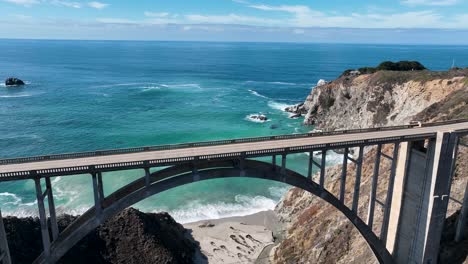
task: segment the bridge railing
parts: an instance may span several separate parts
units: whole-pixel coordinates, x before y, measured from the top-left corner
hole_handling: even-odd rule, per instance
[[[134,153],[149,151],[156,151],[187,148],[212,146],[241,143],[249,143],[267,141],[276,140],[295,139],[313,137],[328,136],[369,132],[387,131],[391,130],[408,129],[419,126],[415,124],[406,125],[372,128],[328,131],[318,132],[313,132],[298,134],[294,134],[271,136],[255,137],[234,139],[186,143],[162,145],[127,148],[105,150],[101,150],[85,152],[45,155],[40,156],[24,157],[4,159],[0,159],[0,165],[24,163],[32,162],[78,158],[101,156]],[[421,125],[423,126],[434,126],[464,122],[468,122],[468,119],[464,120],[456,120],[426,124]]]

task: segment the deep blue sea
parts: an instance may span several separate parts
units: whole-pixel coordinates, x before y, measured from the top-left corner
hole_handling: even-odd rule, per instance
[[[385,60],[418,60],[431,70],[446,70],[452,66],[454,59],[457,66],[468,67],[468,46],[418,46],[374,45],[312,44],[165,42],[96,41],[0,40],[0,79],[13,76],[26,80],[27,85],[21,88],[7,88],[0,85],[0,158],[174,143],[307,132],[313,128],[301,126],[301,120],[292,120],[282,110],[285,106],[302,102],[319,79],[332,80],[347,69],[375,65]],[[261,180],[236,178],[201,182],[177,188],[152,197],[135,206],[146,211],[168,211],[179,221],[184,222],[252,213],[273,208],[289,186]],[[52,180],[59,213],[81,213],[92,204],[91,176],[84,175],[73,177],[57,177]],[[37,211],[33,181],[0,183],[0,207],[4,214],[34,215]],[[142,175],[141,170],[104,173],[105,194],[109,193]],[[288,166],[300,172],[306,172],[308,157],[304,154],[288,156]],[[271,119],[261,124],[248,118],[251,114],[265,114]]]

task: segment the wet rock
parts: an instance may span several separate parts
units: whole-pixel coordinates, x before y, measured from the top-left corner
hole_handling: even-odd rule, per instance
[[[8,86],[18,86],[25,85],[25,83],[21,80],[17,78],[10,77],[5,80],[5,85]]]
[[[256,120],[264,121],[267,121],[268,119],[269,118],[264,115],[253,115],[249,117]]]

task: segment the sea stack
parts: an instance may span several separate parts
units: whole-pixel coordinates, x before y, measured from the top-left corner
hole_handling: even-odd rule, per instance
[[[12,77],[5,79],[5,85],[8,86],[18,86],[25,85],[25,83],[21,80],[17,78]]]

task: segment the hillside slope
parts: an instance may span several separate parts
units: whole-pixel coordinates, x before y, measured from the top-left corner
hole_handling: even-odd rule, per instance
[[[314,125],[318,129],[328,130],[373,127],[377,126],[406,124],[413,120],[428,122],[464,118],[468,118],[468,69],[443,72],[393,72],[383,71],[372,74],[352,76],[342,76],[336,80],[313,89],[303,104],[288,109],[293,112],[305,114],[304,125]],[[270,256],[272,263],[378,263],[376,259],[364,240],[350,222],[342,214],[319,198],[293,187],[283,198],[275,210],[286,227],[286,238],[273,250]],[[468,253],[468,239],[456,245],[452,241],[455,215],[448,219],[441,249],[440,258],[441,263],[463,263]],[[362,219],[366,218],[374,159],[376,151],[375,147],[367,147],[365,152],[361,183],[361,193],[358,213]],[[465,147],[459,153],[452,188],[452,196],[456,199],[461,199],[468,179],[468,152]],[[339,181],[341,174],[341,164],[326,169],[326,188],[336,195],[339,190]],[[384,201],[390,171],[390,161],[382,158],[377,198]],[[350,207],[354,183],[355,165],[349,164],[346,198],[346,202]],[[379,227],[381,223],[382,211],[376,208],[375,227]],[[459,206],[450,202],[449,215],[455,214]],[[391,155],[394,146],[384,145],[383,152]],[[378,235],[380,229],[375,229]]]

